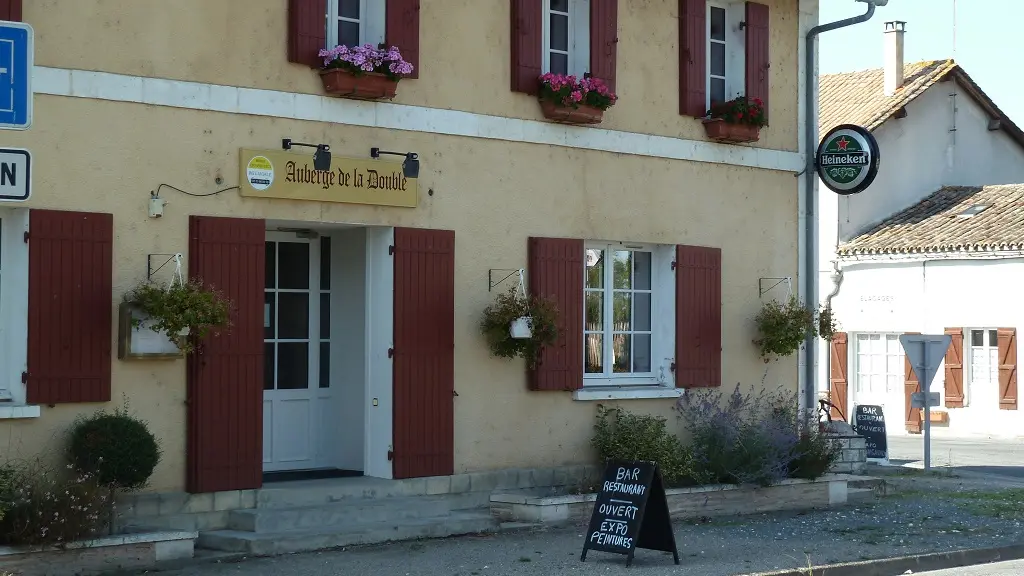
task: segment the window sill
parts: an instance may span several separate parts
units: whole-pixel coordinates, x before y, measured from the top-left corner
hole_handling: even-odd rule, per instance
[[[683,389],[671,388],[659,386],[624,386],[618,387],[604,386],[579,389],[573,392],[573,399],[579,401],[614,400],[657,399],[679,398],[684,394]]]
[[[15,419],[24,419],[39,418],[41,414],[40,406],[36,405],[17,405],[13,404],[9,405],[0,404],[0,420]]]

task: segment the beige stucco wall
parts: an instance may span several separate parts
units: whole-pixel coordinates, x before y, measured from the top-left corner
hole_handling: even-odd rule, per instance
[[[306,67],[286,62],[286,1],[280,0],[35,0],[25,3],[24,19],[35,27],[37,38],[36,65],[90,70],[316,94],[323,93],[317,74]],[[421,78],[402,81],[395,102],[531,119],[541,118],[535,98],[510,91],[510,3],[506,0],[426,0],[421,3]],[[606,116],[602,128],[698,139],[705,139],[700,121],[678,115],[678,2],[674,0],[631,0],[620,2],[617,84],[620,101]],[[758,147],[796,151],[798,138],[798,0],[760,0],[771,8],[770,126],[763,131]]]
[[[30,132],[5,134],[5,144],[30,148],[34,155],[34,195],[27,207],[106,212],[115,214],[114,281],[111,315],[123,292],[145,278],[147,253],[187,252],[187,216],[196,214],[444,228],[456,230],[456,468],[460,471],[587,461],[596,403],[572,401],[569,393],[527,392],[522,364],[491,358],[477,330],[479,313],[493,298],[487,287],[487,269],[525,267],[527,236],[537,235],[708,245],[723,247],[723,384],[759,384],[766,368],[753,348],[751,319],[759,308],[758,277],[797,276],[797,182],[790,173],[535,145],[354,127],[339,128],[315,123],[72,98],[36,96],[36,122]],[[421,193],[419,208],[411,209],[241,198],[235,190],[205,199],[164,191],[168,203],[163,219],[147,218],[147,195],[162,182],[196,193],[219,189],[214,178],[224,177],[224,186],[237,184],[238,147],[276,148],[283,134],[309,142],[332,141],[335,155],[365,156],[367,143],[386,138],[398,149],[421,151],[421,189],[434,188],[434,196]],[[182,489],[184,481],[185,361],[124,362],[113,358],[113,401],[129,396],[133,409],[150,423],[163,444],[164,456],[151,490]],[[0,422],[0,442],[8,456],[22,457],[60,448],[60,436],[77,414],[90,413],[96,405],[45,406],[40,419]],[[772,363],[766,383],[796,388],[796,361]],[[673,400],[623,402],[628,409],[669,414]]]

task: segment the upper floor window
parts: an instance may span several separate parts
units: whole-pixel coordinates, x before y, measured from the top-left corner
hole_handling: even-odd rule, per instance
[[[706,81],[707,107],[710,108],[713,104],[723,102],[744,94],[745,75],[745,34],[740,26],[744,19],[744,2],[709,2],[707,6],[707,35],[706,66],[707,74]]]
[[[366,44],[376,46],[384,42],[386,19],[386,0],[329,0],[327,4],[328,10],[326,18],[327,22],[327,43],[329,48],[339,45],[352,46]]]
[[[581,77],[589,71],[590,49],[590,9],[589,0],[543,0],[544,5],[543,56],[543,73],[569,74]]]

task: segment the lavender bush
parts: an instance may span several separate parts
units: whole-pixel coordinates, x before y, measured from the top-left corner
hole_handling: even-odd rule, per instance
[[[340,45],[330,49],[320,49],[319,55],[323,60],[325,69],[342,69],[357,76],[370,72],[374,72],[383,74],[393,81],[397,81],[403,76],[412,74],[414,65],[404,60],[398,48],[394,46],[383,48],[377,48],[369,44],[351,47]]]

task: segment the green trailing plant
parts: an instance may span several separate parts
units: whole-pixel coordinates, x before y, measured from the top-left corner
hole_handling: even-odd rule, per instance
[[[815,315],[802,304],[796,297],[792,296],[785,304],[774,300],[765,303],[755,319],[758,335],[754,342],[759,348],[763,359],[767,362],[774,356],[788,356],[796,352],[807,337],[818,335]]]
[[[838,330],[837,322],[836,322],[833,311],[831,307],[821,306],[818,313],[817,322],[817,332],[825,341],[831,341]]]
[[[78,472],[94,475],[99,483],[110,488],[131,491],[145,486],[161,458],[161,452],[157,440],[145,422],[130,414],[127,400],[124,405],[110,413],[99,411],[76,422],[71,431],[67,457]]]
[[[806,422],[801,427],[797,443],[793,448],[789,468],[789,474],[791,478],[797,478],[815,480],[826,474],[841,457],[842,449],[838,439],[829,436],[818,429],[815,422]]]
[[[205,287],[200,281],[190,280],[186,282],[177,281],[166,287],[149,282],[140,285],[125,295],[125,300],[143,311],[150,319],[152,329],[163,333],[186,354],[194,351],[196,343],[203,340],[212,329],[228,326],[230,315],[230,301],[218,291]],[[143,319],[133,319],[133,325],[139,328]]]
[[[553,345],[558,337],[558,308],[552,300],[536,296],[524,297],[518,290],[518,285],[513,285],[508,291],[497,296],[494,303],[485,308],[480,326],[482,332],[493,355],[510,359],[520,357],[525,359],[529,367],[535,367],[543,347]],[[530,336],[526,338],[513,338],[510,331],[511,324],[519,318],[530,318]]]
[[[652,415],[630,413],[620,408],[609,408],[598,404],[597,418],[591,443],[597,452],[601,463],[611,460],[642,461],[652,461],[657,463],[665,483],[671,486],[692,485],[690,469],[692,461],[691,452],[667,429],[666,418]]]

